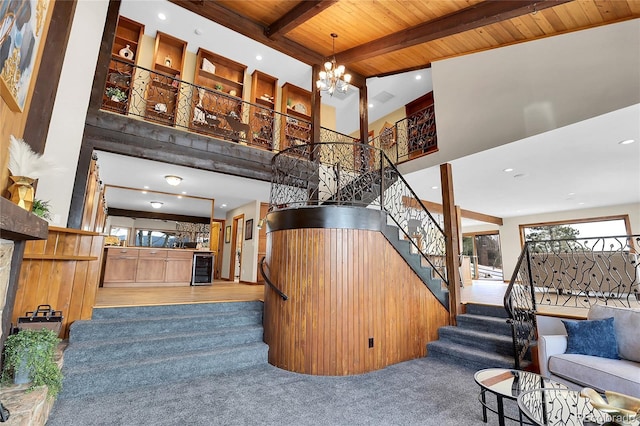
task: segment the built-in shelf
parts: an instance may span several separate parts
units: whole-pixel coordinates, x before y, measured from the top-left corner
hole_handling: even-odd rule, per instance
[[[277,78],[257,70],[252,73],[251,96],[252,108],[253,124],[252,128],[255,129],[251,137],[254,144],[268,149],[273,149],[274,145],[275,123],[273,113],[277,88]]]
[[[285,111],[288,116],[284,126],[284,130],[281,134],[280,149],[284,149],[293,146],[310,143],[312,134],[311,129],[311,92],[302,88],[296,86],[286,82],[282,87],[281,111]]]

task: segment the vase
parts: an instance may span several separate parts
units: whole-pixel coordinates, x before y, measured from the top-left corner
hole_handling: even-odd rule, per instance
[[[20,207],[28,211],[32,210],[35,193],[35,189],[34,184],[37,180],[24,176],[8,176],[13,183],[7,188],[10,195],[10,201],[16,204]]]
[[[126,47],[121,49],[120,48],[119,55],[122,57],[131,60],[133,60],[134,54],[132,50],[130,49],[130,45],[126,45]]]

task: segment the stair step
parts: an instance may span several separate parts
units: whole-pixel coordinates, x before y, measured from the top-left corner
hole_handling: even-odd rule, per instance
[[[125,319],[144,318],[164,316],[197,315],[218,313],[219,312],[242,311],[255,310],[262,311],[263,307],[263,302],[255,301],[257,302],[229,302],[209,303],[187,304],[162,305],[127,307],[94,308],[92,318],[93,320],[114,319]]]
[[[233,311],[204,315],[186,315],[178,316],[120,319],[88,320],[76,321],[71,325],[69,343],[84,341],[103,341],[111,339],[119,339],[137,337],[175,335],[185,332],[201,332],[212,331],[223,327],[257,325],[262,323],[262,310],[249,310],[247,311]]]
[[[92,365],[88,367],[80,367],[70,368],[65,365],[63,369],[64,381],[60,398],[73,398],[83,396],[117,392],[147,386],[159,385],[164,383],[185,381],[217,374],[240,370],[266,363],[268,356],[268,346],[261,342],[234,347],[228,347],[211,350],[188,352],[170,356],[158,356],[142,361],[138,360],[126,362],[119,362],[106,365]]]
[[[500,318],[488,316],[466,314],[456,315],[456,320],[459,327],[484,332],[490,332],[511,337],[511,325],[508,323],[506,318]]]
[[[439,336],[439,340],[443,342],[449,342],[464,345],[468,347],[482,350],[488,352],[513,357],[513,342],[511,338],[507,336],[484,332],[453,326],[446,326],[438,329]]]
[[[165,335],[161,336],[153,335],[141,338],[123,338],[101,342],[91,341],[81,341],[70,344],[65,352],[65,365],[70,368],[82,365],[105,365],[112,362],[129,361],[136,359],[145,360],[155,356],[160,356],[186,352],[211,350],[228,346],[261,342],[263,338],[263,327],[259,325],[242,327],[225,327],[214,331],[195,333],[182,333],[178,335]]]
[[[478,370],[486,368],[514,368],[514,360],[512,356],[507,356],[484,351],[461,344],[449,342],[444,342],[439,340],[427,343],[427,356],[442,360],[454,364]]]
[[[471,303],[468,303],[465,305],[467,314],[484,316],[488,316],[506,319],[509,318],[504,306],[499,305],[491,305]]]

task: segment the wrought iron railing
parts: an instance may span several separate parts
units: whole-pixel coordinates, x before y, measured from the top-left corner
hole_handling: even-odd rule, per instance
[[[382,150],[388,158],[392,159],[396,164],[422,156],[437,150],[437,137],[434,106],[432,105],[417,112],[396,122],[392,127],[385,130],[371,141],[370,145]]]
[[[146,120],[222,139],[245,144],[269,150],[280,149],[289,146],[310,143],[312,135],[312,125],[310,121],[299,116],[283,114],[263,105],[246,102],[240,98],[223,92],[193,84],[168,75],[122,61],[114,57],[111,61],[101,108],[105,110],[142,118]],[[333,140],[339,133],[328,131],[323,132]],[[119,89],[121,98],[112,95],[115,89]]]
[[[226,93],[184,81],[169,75],[138,66],[117,58],[112,58],[103,95],[101,109],[137,117],[150,121],[268,150],[280,150],[291,146],[317,142],[312,140],[312,122],[298,115],[282,114],[264,105],[251,103]],[[417,157],[436,148],[435,119],[433,107],[429,107],[409,117],[396,122],[393,128],[368,142],[370,146],[380,149],[396,163]],[[355,143],[357,138],[321,127],[319,142],[332,142]]]
[[[631,308],[640,308],[640,270],[638,250],[640,246],[640,235],[635,235],[581,239],[538,241],[526,243],[521,254],[504,297],[504,305],[509,315],[512,328],[516,368],[520,365],[531,345],[535,340],[535,315],[539,306],[545,305],[578,308],[587,308],[594,304],[603,304]]]
[[[448,283],[445,265],[446,240],[442,225],[442,217],[435,218],[425,207],[391,161],[382,150],[366,144],[357,143],[327,142],[288,148],[276,154],[272,160],[272,180],[270,200],[270,211],[311,206],[342,205],[382,209],[399,229],[400,237],[410,241],[414,252],[420,254],[442,280]]]

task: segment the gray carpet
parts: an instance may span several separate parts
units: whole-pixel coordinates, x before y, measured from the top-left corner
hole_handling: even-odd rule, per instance
[[[478,401],[479,386],[474,382],[472,370],[427,357],[394,365],[382,370],[362,375],[345,377],[324,377],[304,375],[288,372],[267,364],[226,375],[211,376],[200,380],[139,389],[112,394],[60,399],[54,404],[47,426],[92,425],[345,425],[442,425],[461,426],[482,424],[481,407]],[[488,425],[498,425],[496,414],[489,413]],[[514,413],[514,401],[505,401],[506,411]],[[496,403],[490,395],[487,400]]]

